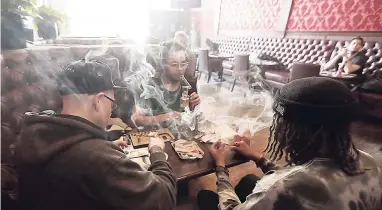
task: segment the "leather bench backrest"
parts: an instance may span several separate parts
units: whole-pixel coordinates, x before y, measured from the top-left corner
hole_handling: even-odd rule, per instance
[[[254,53],[258,54],[263,53],[271,56],[276,58],[284,65],[290,70],[293,63],[297,62],[306,63],[317,64],[323,59],[328,60],[334,47],[335,43],[334,41],[328,40],[291,39],[269,38],[253,38],[251,44],[250,48]]]
[[[247,53],[249,54],[254,53],[255,55],[266,54],[276,58],[290,70],[291,67],[294,62],[298,62],[318,64],[322,59],[329,60],[331,54],[337,41],[326,40],[292,39],[271,38],[255,37],[250,38],[244,37],[217,37],[214,41],[219,44],[219,49],[220,53],[225,54],[233,55],[237,53]]]
[[[219,38],[212,40],[216,43],[219,44],[219,52],[224,55],[231,55],[238,54],[249,53],[249,46],[251,38],[247,37],[219,37]]]

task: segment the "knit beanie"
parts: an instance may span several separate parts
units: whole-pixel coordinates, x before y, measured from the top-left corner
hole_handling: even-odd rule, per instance
[[[358,114],[358,102],[356,98],[346,86],[340,82],[333,79],[321,77],[309,77],[311,78],[306,78],[295,80],[285,85],[276,93],[275,100],[273,107],[274,111],[285,119],[292,122],[297,121],[304,123],[320,124],[341,123],[351,122]]]

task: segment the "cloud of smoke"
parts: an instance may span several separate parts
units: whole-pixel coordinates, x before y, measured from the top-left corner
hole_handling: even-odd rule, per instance
[[[237,83],[242,84],[233,92],[218,88],[213,89],[213,85],[207,84],[201,88],[201,95],[209,95],[202,101],[207,104],[203,108],[204,119],[199,127],[203,130],[203,126],[209,127],[211,122],[217,126],[222,125],[227,125],[236,130],[241,135],[247,130],[254,133],[270,126],[272,122],[273,113],[272,109],[273,99],[260,74],[260,69],[254,67],[250,70],[237,77]]]
[[[236,76],[237,80],[237,84],[242,84],[232,93],[223,88],[215,88],[219,85],[213,84],[200,84],[199,91],[202,100],[200,105],[195,108],[192,112],[188,109],[182,113],[180,121],[174,120],[169,124],[165,125],[174,133],[178,133],[180,138],[192,138],[195,134],[194,130],[197,129],[203,130],[210,123],[220,126],[227,125],[231,127],[238,128],[238,133],[242,134],[245,130],[249,130],[253,133],[270,126],[272,121],[272,96],[267,90],[257,68],[251,70]],[[166,107],[173,101],[166,101],[164,93],[151,84],[150,80],[157,72],[146,60],[146,54],[154,51],[143,53],[133,46],[130,46],[119,51],[117,56],[110,55],[110,51],[104,49],[96,52],[91,51],[87,54],[86,59],[91,59],[94,57],[99,57],[103,55],[108,63],[118,70],[118,77],[126,83],[132,92],[135,98],[135,104],[139,107],[144,108],[143,112],[149,115],[154,112],[148,103],[149,99],[156,99],[166,112],[171,112],[172,110]],[[158,123],[153,127],[160,127],[164,125]]]

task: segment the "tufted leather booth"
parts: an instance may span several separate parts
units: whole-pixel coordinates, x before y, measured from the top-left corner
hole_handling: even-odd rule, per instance
[[[15,199],[17,194],[15,186],[17,186],[17,179],[15,176],[16,172],[12,166],[12,155],[13,145],[18,139],[20,134],[24,113],[27,111],[40,111],[46,109],[58,110],[61,106],[59,95],[55,88],[55,84],[53,79],[54,73],[60,70],[60,66],[87,52],[80,52],[82,49],[75,53],[71,53],[72,49],[68,47],[57,47],[53,48],[47,47],[37,47],[36,48],[3,52],[1,56],[1,132],[1,143],[2,179],[6,185],[2,186],[2,197],[10,197]]]
[[[261,54],[266,54],[276,58],[282,63],[281,70],[279,66],[262,66],[262,75],[266,83],[274,87],[279,88],[290,81],[292,67],[293,63],[299,63],[320,64],[322,60],[326,62],[338,53],[339,48],[350,42],[348,41],[317,40],[307,39],[290,39],[272,38],[250,37],[237,37],[228,36],[224,37],[219,37],[213,40],[219,44],[219,51],[225,55],[233,55],[243,53],[251,54],[250,59],[253,57],[256,58]],[[368,59],[363,73],[366,77],[366,79],[381,78],[382,72],[382,43],[378,42],[368,41],[364,44],[363,49]],[[382,96],[375,94],[358,93],[360,101],[369,104],[373,104],[373,106],[367,106],[365,112],[382,119]],[[234,64],[233,60],[223,61],[223,73],[230,72],[234,69]],[[258,62],[250,60],[253,65]],[[306,74],[302,72],[300,74]],[[297,75],[299,78],[301,75]]]
[[[322,61],[327,61],[337,53],[339,47],[348,42],[342,41],[323,40],[301,39],[262,38],[258,37],[247,38],[249,37],[237,37],[227,36],[214,39],[219,45],[219,51],[223,54],[233,55],[237,53],[245,53],[252,54],[256,57],[261,54],[266,54],[276,58],[281,62],[284,67],[283,69],[274,69],[267,67],[263,74],[264,79],[273,86],[280,87],[289,81],[290,71],[294,62],[318,64]],[[381,47],[382,43],[370,42],[365,42],[363,49],[368,57],[368,60],[364,72],[369,78],[376,74],[375,72],[382,67],[382,56]],[[231,60],[223,62],[223,66],[225,69],[232,70],[235,63]]]
[[[249,49],[251,38],[249,37],[238,37],[228,36],[226,37],[221,37],[214,39],[215,43],[219,44],[219,53],[223,55],[226,55],[231,56],[235,54],[249,54],[250,50],[250,47]],[[233,58],[223,62],[223,65],[222,63],[224,69],[233,70],[234,63],[234,59]],[[227,72],[231,72],[233,71],[229,71]]]

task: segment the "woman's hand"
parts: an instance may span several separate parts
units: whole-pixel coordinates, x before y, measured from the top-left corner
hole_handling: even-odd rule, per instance
[[[209,151],[214,160],[215,160],[216,166],[221,166],[225,167],[225,159],[227,155],[230,151],[230,149],[227,145],[220,142],[216,142],[210,147]]]

